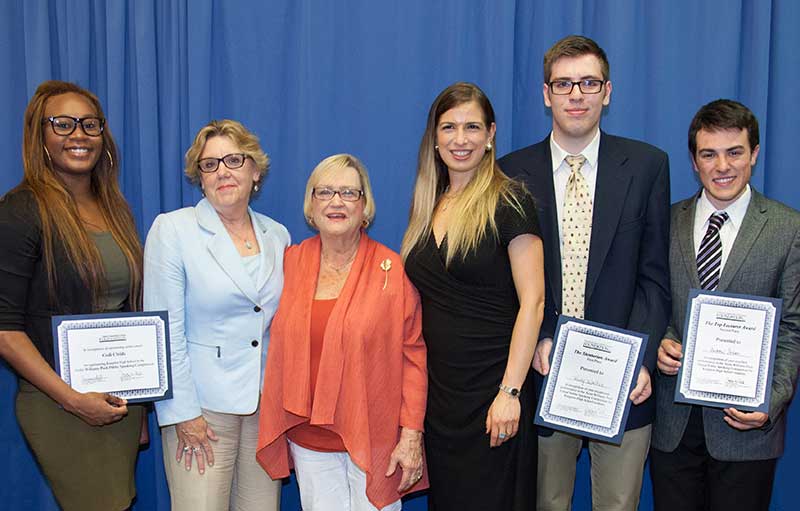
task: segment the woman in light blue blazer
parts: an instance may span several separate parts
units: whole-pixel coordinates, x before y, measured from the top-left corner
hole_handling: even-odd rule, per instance
[[[169,310],[173,389],[173,398],[156,403],[158,421],[162,429],[164,460],[173,510],[214,511],[233,509],[279,510],[281,481],[272,481],[255,461],[258,427],[258,406],[269,339],[269,328],[283,287],[283,253],[290,240],[286,227],[248,208],[249,201],[257,194],[270,162],[260,147],[257,137],[235,120],[213,121],[201,129],[186,154],[186,175],[203,189],[204,198],[194,207],[188,207],[157,216],[146,240],[144,263],[144,306],[146,310]]]

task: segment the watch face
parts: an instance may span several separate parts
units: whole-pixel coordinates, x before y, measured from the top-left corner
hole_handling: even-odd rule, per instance
[[[500,385],[500,389],[505,392],[512,396],[518,396],[520,390],[517,388],[512,387],[504,385]]]

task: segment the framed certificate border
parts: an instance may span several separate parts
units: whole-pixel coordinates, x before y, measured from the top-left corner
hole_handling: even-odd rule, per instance
[[[540,394],[535,420],[535,424],[596,439],[615,444],[621,444],[630,407],[629,394],[636,385],[639,369],[642,364],[648,339],[646,334],[621,329],[589,321],[561,315],[557,324],[553,350],[551,354],[550,371],[545,378]],[[606,427],[554,414],[549,412],[564,355],[567,335],[571,330],[612,341],[631,345],[621,386],[617,393],[616,405],[610,426]]]
[[[56,373],[71,387],[69,349],[70,333],[75,331],[96,328],[108,328],[153,325],[156,330],[156,349],[158,378],[159,382],[158,387],[117,391],[109,388],[106,392],[125,399],[130,403],[147,402],[172,398],[172,381],[169,334],[168,311],[151,311],[149,312],[129,312],[52,316],[52,324]]]
[[[749,411],[768,412],[771,394],[771,386],[777,337],[782,308],[782,299],[695,289],[691,289],[689,293],[684,331],[683,352],[683,360],[678,372],[678,383],[675,389],[674,402],[694,404],[719,408],[733,407],[741,411]],[[690,390],[689,386],[695,350],[695,341],[698,329],[701,306],[707,304],[739,309],[760,310],[765,312],[764,335],[760,352],[756,385],[756,395],[752,398],[730,394]]]

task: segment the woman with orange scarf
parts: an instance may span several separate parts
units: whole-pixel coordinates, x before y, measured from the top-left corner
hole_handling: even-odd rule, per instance
[[[368,237],[365,230],[374,216],[374,202],[366,170],[359,160],[349,155],[335,155],[324,160],[313,170],[306,187],[304,211],[308,224],[319,230],[319,235],[287,249],[284,260],[285,284],[279,307],[274,318],[261,403],[258,460],[273,479],[286,477],[294,465],[303,509],[318,511],[349,509],[400,510],[402,494],[427,488],[422,449],[422,435],[427,393],[426,350],[421,333],[421,310],[418,294],[406,277],[399,255]]]

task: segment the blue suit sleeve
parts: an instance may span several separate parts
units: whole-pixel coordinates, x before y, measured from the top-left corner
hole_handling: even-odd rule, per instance
[[[191,369],[187,348],[185,333],[186,312],[185,307],[185,272],[180,240],[177,229],[169,216],[161,214],[156,218],[147,236],[144,255],[144,310],[165,310],[169,311],[170,343],[172,370],[173,398],[155,403],[159,425],[164,426],[174,424],[195,418],[201,415],[201,408]]]
[[[670,190],[668,157],[663,154],[657,175],[653,181],[649,196],[637,270],[636,288],[628,328],[648,334],[649,338],[644,360],[644,364],[652,374],[655,369],[658,347],[666,329],[671,313],[671,302],[669,256]]]

